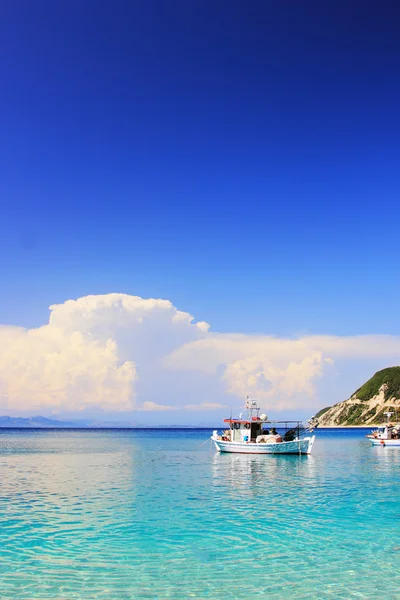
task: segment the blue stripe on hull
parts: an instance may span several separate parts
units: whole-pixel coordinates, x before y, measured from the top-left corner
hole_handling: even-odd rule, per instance
[[[372,445],[377,446],[399,447],[400,447],[400,440],[382,440],[378,439],[374,440],[370,439]]]
[[[314,435],[313,438],[304,439],[299,442],[283,442],[276,444],[235,443],[222,441],[212,438],[217,448],[220,452],[252,454],[310,454],[314,439]]]

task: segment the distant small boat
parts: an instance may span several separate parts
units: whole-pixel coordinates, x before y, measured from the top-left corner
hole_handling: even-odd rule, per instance
[[[317,420],[311,420],[305,429],[300,421],[269,421],[266,414],[260,414],[260,408],[257,401],[247,398],[245,408],[248,414],[243,419],[243,412],[236,418],[230,418],[223,421],[230,426],[220,436],[217,430],[213,431],[211,438],[219,452],[255,454],[311,454],[316,435],[307,436],[318,424]]]
[[[372,445],[381,446],[400,447],[400,424],[392,424],[390,421],[390,416],[394,413],[388,412],[384,413],[388,420],[387,424],[380,426],[369,434],[365,436],[371,441]]]

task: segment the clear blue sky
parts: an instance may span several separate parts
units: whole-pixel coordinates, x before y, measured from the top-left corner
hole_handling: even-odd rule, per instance
[[[195,1],[153,1],[116,2],[4,0],[0,20],[0,201],[0,323],[32,326],[47,322],[47,305],[92,293],[119,292],[170,299],[175,305],[211,323],[216,331],[262,332],[287,335],[305,332],[345,334],[400,333],[399,317],[400,65],[399,5],[395,2]]]

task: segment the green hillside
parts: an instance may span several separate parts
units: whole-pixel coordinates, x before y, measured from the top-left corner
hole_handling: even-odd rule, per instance
[[[396,421],[400,415],[400,366],[395,366],[379,371],[353,394],[349,399],[338,403],[331,407],[325,408],[319,411],[316,416],[322,426],[346,426],[378,424],[386,421],[387,417],[385,413],[389,411],[393,414]],[[384,397],[379,397],[379,389],[385,384],[386,388],[384,392]]]
[[[317,413],[315,416],[315,418],[319,418],[323,416],[322,415],[326,413],[331,407],[327,406],[329,407],[326,407],[322,409],[318,412]]]
[[[385,401],[393,397],[400,398],[400,367],[397,366],[384,369],[375,373],[373,377],[369,380],[352,395],[363,401],[368,400],[379,393],[379,389],[383,384],[387,384],[388,388],[385,392]]]

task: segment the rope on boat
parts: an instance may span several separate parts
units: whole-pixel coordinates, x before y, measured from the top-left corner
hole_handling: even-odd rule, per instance
[[[212,444],[212,442],[211,438],[208,438],[198,446],[194,449],[197,450],[204,446],[207,442],[211,442]]]

